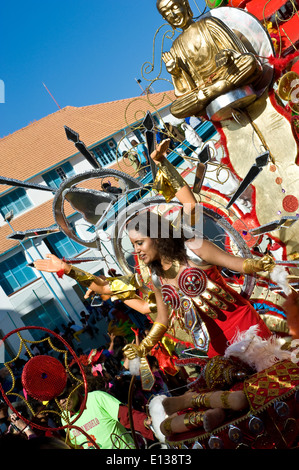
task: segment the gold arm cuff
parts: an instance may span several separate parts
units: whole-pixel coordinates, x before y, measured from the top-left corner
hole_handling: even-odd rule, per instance
[[[231,393],[230,391],[223,391],[220,397],[222,404],[222,408],[226,409],[230,409],[231,407],[228,401],[228,398]]]
[[[108,281],[110,289],[114,294],[119,293],[121,293],[129,291],[134,291],[142,285],[136,275],[132,275],[134,276],[124,276],[112,277],[105,279]]]
[[[187,184],[180,174],[170,162],[165,157],[158,165],[158,169],[156,177],[153,185],[153,189],[154,189],[164,196],[167,203],[171,200],[179,190]]]
[[[155,314],[157,313],[157,309],[156,298],[154,292],[150,292],[146,298],[147,303],[148,303],[149,308],[151,312],[151,314]]]
[[[93,282],[97,282],[98,278],[98,277],[90,273],[84,271],[76,267],[71,265],[71,269],[69,273],[67,275],[75,280],[83,286],[85,287],[89,287]]]
[[[160,169],[173,187],[175,191],[176,192],[177,192],[183,187],[188,184],[186,182],[177,170],[167,159],[168,158],[164,158],[159,164]]]
[[[171,435],[172,433],[171,423],[173,419],[174,418],[167,417],[163,422],[163,430],[164,430],[163,434],[167,436]]]
[[[191,430],[194,429],[201,427],[203,423],[203,418],[204,412],[197,412],[194,411],[186,413],[186,414],[184,418],[184,424],[187,428]]]
[[[110,289],[113,295],[110,299],[114,300],[118,299],[123,300],[134,298],[136,294],[136,289],[143,285],[142,284],[139,276],[140,275],[136,274],[131,276],[124,276],[112,277],[105,279],[108,281]]]
[[[153,184],[152,188],[160,194],[165,198],[166,202],[170,202],[175,196],[176,192],[173,187],[160,169],[157,172],[155,180]]]
[[[195,408],[203,408],[201,407],[207,408],[211,408],[210,397],[212,392],[209,392],[205,393],[201,393],[193,396],[192,399],[192,407]]]
[[[163,324],[156,322],[154,322],[153,326],[148,334],[140,344],[138,349],[139,349],[141,357],[142,356],[146,356],[157,343],[162,339],[164,335],[167,330],[167,327]]]

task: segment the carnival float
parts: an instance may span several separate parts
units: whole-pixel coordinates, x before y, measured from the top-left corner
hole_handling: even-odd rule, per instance
[[[220,287],[190,271],[178,296],[171,289],[163,291],[169,302],[170,325],[153,345],[150,341],[148,353],[159,342],[175,371],[182,367],[191,372],[188,379],[189,407],[170,400],[167,411],[163,404],[164,396],[152,398],[148,408],[158,446],[170,449],[287,449],[298,447],[299,427],[299,374],[296,335],[290,331],[284,306],[287,296],[298,289],[299,243],[298,141],[299,31],[298,5],[296,1],[221,0],[207,1],[205,10],[196,19],[187,0],[157,0],[157,7],[171,32],[164,35],[159,74],[149,79],[149,87],[165,73],[175,96],[170,108],[173,118],[184,137],[166,156],[173,169],[164,171],[149,158],[149,171],[144,179],[137,179],[119,170],[98,168],[93,156],[71,129],[64,129],[94,168],[65,180],[55,192],[53,202],[54,222],[65,235],[104,256],[105,233],[109,220],[115,261],[125,282],[113,290],[114,295],[132,294],[132,276],[141,299],[155,305],[153,279],[149,271],[129,245],[126,228],[135,215],[150,210],[175,225],[184,205],[177,197],[176,181],[182,178],[175,163],[184,159],[191,164],[189,174],[193,178],[192,193],[200,206],[203,235],[232,255],[258,261],[269,255],[277,269],[249,271],[242,274],[224,267],[221,273],[229,287],[225,295],[237,295],[252,303],[271,332],[271,337],[260,338],[254,326],[245,331],[237,331],[223,352],[210,358],[201,343],[209,343],[210,339],[198,312],[214,312],[228,300]],[[43,402],[46,409],[51,400],[55,401],[65,386],[71,361],[77,363],[82,377],[74,387],[84,386],[87,396],[87,387],[83,369],[75,353],[62,339],[58,349],[53,343],[54,332],[47,331],[49,345],[65,355],[64,361],[29,359],[22,374],[22,382],[27,394]],[[71,204],[95,230],[93,238],[82,239],[65,216],[65,203]],[[148,158],[155,152],[157,128],[149,110],[140,123],[147,145]],[[144,375],[144,387],[151,391],[151,379],[145,357],[131,358],[132,386],[128,393],[133,394],[135,375]],[[192,117],[199,119],[202,126],[213,126],[218,138],[202,138],[186,121]],[[122,193],[116,196],[103,190],[101,181],[108,178],[121,182]],[[2,176],[1,184],[45,190],[39,186]],[[13,408],[15,379],[10,390],[0,389],[8,406]],[[20,337],[20,347],[30,351],[20,328],[3,337],[3,344],[13,333]],[[52,229],[29,227],[21,235],[28,238]],[[233,404],[234,393],[242,393],[242,407]],[[67,418],[63,429],[76,427],[76,419]],[[213,420],[214,409],[222,409],[222,418]],[[98,182],[98,190],[87,187],[90,180]],[[157,314],[154,309],[148,316],[154,323]],[[167,137],[175,141],[174,132],[168,129]],[[132,432],[137,448],[138,444],[132,425]],[[87,435],[92,447],[98,447]],[[156,74],[152,65],[149,73]],[[13,373],[7,362],[8,373]]]

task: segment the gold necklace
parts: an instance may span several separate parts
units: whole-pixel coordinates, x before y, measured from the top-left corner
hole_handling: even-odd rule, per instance
[[[163,278],[168,279],[172,279],[176,278],[181,266],[179,262],[180,261],[174,261],[170,267],[166,270],[163,269]]]

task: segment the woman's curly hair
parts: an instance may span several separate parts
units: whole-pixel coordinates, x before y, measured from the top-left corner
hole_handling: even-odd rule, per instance
[[[144,236],[149,237],[155,242],[161,258],[171,262],[175,261],[186,262],[187,258],[185,246],[185,242],[187,239],[181,226],[177,227],[173,226],[168,219],[152,211],[149,210],[138,214],[131,219],[127,225],[127,231],[134,230],[140,233]],[[147,266],[159,276],[163,276],[163,269],[160,260],[155,260]]]

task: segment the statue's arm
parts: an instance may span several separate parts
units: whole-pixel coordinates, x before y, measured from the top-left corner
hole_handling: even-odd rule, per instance
[[[162,53],[162,59],[165,64],[167,72],[171,74],[173,82],[175,89],[175,93],[177,97],[193,90],[196,86],[189,74],[179,66],[178,59],[172,51]]]

